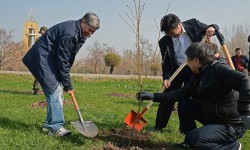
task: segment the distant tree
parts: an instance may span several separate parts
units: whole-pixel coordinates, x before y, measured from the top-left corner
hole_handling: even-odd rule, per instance
[[[133,75],[135,70],[136,70],[136,61],[135,52],[132,51],[134,50],[128,49],[124,50],[123,51],[121,63],[121,66],[120,64],[118,68],[117,66],[117,70],[120,70],[121,73],[126,74]]]
[[[161,68],[161,65],[158,63],[152,63],[150,66],[150,67],[151,70],[156,77],[157,73],[158,72],[159,72]]]
[[[230,50],[231,55],[235,55],[235,48],[241,48],[244,55],[247,55],[248,53],[248,46],[247,41],[248,43],[248,38],[247,38],[250,33],[249,25],[245,24],[247,25],[236,25],[238,26],[233,25],[233,26],[228,28],[224,28],[223,33],[225,37],[226,43],[228,47],[229,52]]]
[[[84,73],[84,60],[82,59],[78,59],[80,60],[76,60],[73,65],[71,69],[71,72],[76,73]]]
[[[119,65],[121,61],[121,56],[113,52],[109,52],[111,53],[107,53],[104,57],[104,59],[106,66],[112,67],[110,69],[110,74],[112,74],[114,70],[115,67],[119,66]]]
[[[14,42],[12,39],[13,38],[13,34],[14,30],[12,29],[11,28],[8,32],[6,29],[2,28],[0,28],[0,70],[3,70],[4,65],[16,62],[16,60],[19,60],[21,57],[19,52],[16,51],[21,49],[21,43]]]
[[[88,49],[90,52],[85,60],[85,61],[88,65],[88,68],[85,68],[90,71],[91,71],[91,72],[96,74],[97,73],[102,73],[105,68],[105,64],[103,58],[105,53],[104,49],[105,49],[103,45],[96,41],[92,46],[88,47]]]

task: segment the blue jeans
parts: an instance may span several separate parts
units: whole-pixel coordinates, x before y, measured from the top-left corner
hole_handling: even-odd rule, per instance
[[[239,142],[238,140],[245,134],[246,130],[240,127],[234,127],[229,125],[215,124],[209,124],[211,125],[206,125],[200,128],[195,129],[189,132],[188,133],[185,138],[184,143],[185,144],[189,146],[191,148],[197,150],[237,150],[239,147]]]
[[[61,84],[60,83],[56,89],[53,94],[49,94],[49,92],[48,92],[43,88],[44,93],[46,97],[47,105],[47,116],[44,125],[45,128],[47,128],[52,131],[56,131],[63,127],[63,126],[65,123],[64,119],[63,106],[63,88]]]

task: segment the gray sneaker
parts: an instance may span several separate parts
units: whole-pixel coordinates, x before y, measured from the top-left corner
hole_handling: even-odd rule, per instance
[[[52,132],[50,131],[48,134],[48,135],[53,136],[57,136],[61,137],[68,136],[72,134],[71,131],[67,130],[64,128],[60,128],[59,130]]]

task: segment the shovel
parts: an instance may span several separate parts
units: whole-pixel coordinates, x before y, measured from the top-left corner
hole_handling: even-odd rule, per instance
[[[79,109],[79,107],[73,92],[71,92],[70,95],[74,103],[75,107],[76,108],[79,119],[79,121],[73,122],[70,123],[75,127],[77,131],[81,133],[83,135],[87,137],[93,138],[94,137],[98,134],[98,129],[95,124],[91,121],[83,121],[83,119],[81,113]]]
[[[235,68],[231,59],[231,57],[229,53],[226,45],[225,42],[223,35],[217,30],[215,32],[217,38],[220,43],[222,48],[227,61],[230,67],[234,70],[235,70]]]
[[[139,114],[132,110],[131,111],[124,120],[124,123],[130,127],[134,128],[139,132],[147,123],[147,122],[143,117],[143,116],[151,106],[154,103],[152,102],[154,101],[150,100],[146,107],[143,109],[141,113],[139,113]],[[179,73],[184,67],[187,63],[187,61],[185,61],[185,62],[180,65],[182,66],[179,66],[179,67],[169,79],[168,81],[170,84],[173,80]],[[163,88],[162,92],[164,90]]]

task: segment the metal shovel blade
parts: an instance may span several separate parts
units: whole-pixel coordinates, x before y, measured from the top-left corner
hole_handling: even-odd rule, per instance
[[[138,131],[140,131],[147,123],[147,121],[142,117],[141,117],[140,113],[139,115],[135,112],[132,110],[131,111],[127,116],[124,121],[125,124],[133,128],[133,127]]]
[[[98,129],[95,124],[91,121],[83,121],[84,127],[83,126],[80,121],[75,121],[77,122],[71,122],[71,123],[77,130],[79,132],[83,135],[87,137],[94,138],[98,133]]]

